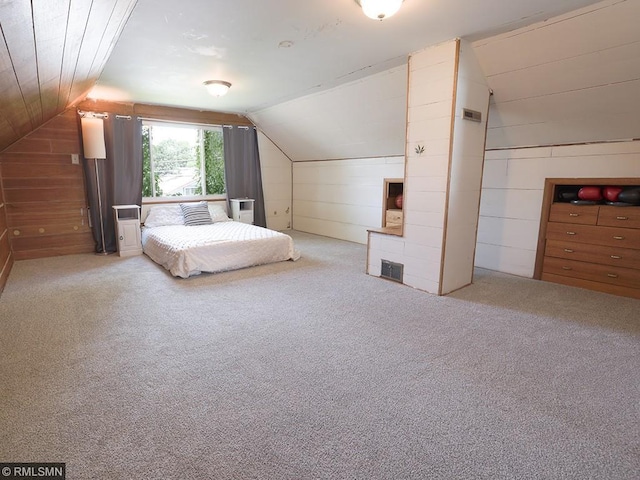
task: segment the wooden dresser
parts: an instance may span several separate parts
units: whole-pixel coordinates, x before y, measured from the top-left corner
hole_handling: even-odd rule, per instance
[[[554,194],[551,193],[543,210],[535,278],[640,299],[640,206],[614,206],[605,204],[585,205],[554,201]],[[640,183],[640,179],[614,179],[606,181],[605,185],[636,184]],[[594,179],[581,179],[584,185],[594,185]],[[551,187],[555,192],[555,184]]]

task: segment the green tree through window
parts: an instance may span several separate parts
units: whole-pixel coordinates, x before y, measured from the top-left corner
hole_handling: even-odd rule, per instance
[[[143,167],[143,185],[142,196],[145,197],[162,196],[162,192],[159,186],[158,177],[157,175],[153,175],[153,183],[155,183],[155,196],[154,193],[154,189],[152,186],[151,159],[150,152],[150,127],[146,125],[142,127],[142,145]]]
[[[143,197],[220,195],[225,193],[223,136],[221,127],[202,128],[197,126],[144,122],[142,132],[143,168]]]
[[[226,192],[224,170],[223,145],[223,136],[221,131],[207,130],[203,130],[204,159],[205,165],[205,185],[207,194],[223,194]],[[199,174],[198,178],[199,182],[199,186],[196,191],[196,194],[202,194],[202,185]]]

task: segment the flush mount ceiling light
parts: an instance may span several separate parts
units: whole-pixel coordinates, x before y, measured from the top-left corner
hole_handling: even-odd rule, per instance
[[[206,87],[209,94],[215,97],[220,97],[225,95],[229,90],[231,86],[230,82],[219,80],[209,80],[204,82],[205,87]]]
[[[381,20],[385,19],[395,14],[400,8],[404,0],[355,0],[362,8],[365,15],[372,19]]]

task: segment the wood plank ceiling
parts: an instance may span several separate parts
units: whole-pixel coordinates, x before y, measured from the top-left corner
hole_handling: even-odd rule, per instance
[[[2,35],[0,46],[0,151],[82,99],[93,86],[138,0],[2,0],[0,4],[0,31]]]

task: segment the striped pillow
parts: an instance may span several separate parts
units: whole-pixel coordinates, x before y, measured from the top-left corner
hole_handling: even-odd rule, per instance
[[[184,219],[184,224],[188,226],[205,225],[214,223],[209,212],[207,202],[201,202],[196,204],[180,204]]]

